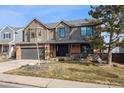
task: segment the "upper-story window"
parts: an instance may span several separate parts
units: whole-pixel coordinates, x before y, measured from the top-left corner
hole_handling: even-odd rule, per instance
[[[41,34],[41,30],[39,30],[38,35],[39,36],[43,35]]]
[[[11,37],[11,33],[7,32],[6,31],[3,35],[3,38],[6,39],[10,39]]]
[[[93,33],[93,28],[91,27],[81,27],[81,36],[91,36]]]
[[[59,28],[59,36],[60,38],[64,38],[65,36],[65,28]]]

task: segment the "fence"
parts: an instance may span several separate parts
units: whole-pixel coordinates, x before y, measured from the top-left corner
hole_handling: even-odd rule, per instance
[[[124,65],[124,53],[113,53],[112,56],[112,61],[118,63],[123,63]],[[103,60],[107,60],[107,54],[105,53],[100,55],[103,55],[101,56]]]

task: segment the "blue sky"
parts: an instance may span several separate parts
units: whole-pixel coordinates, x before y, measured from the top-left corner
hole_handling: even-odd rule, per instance
[[[39,6],[35,5],[25,6],[12,5],[10,6],[0,5],[0,28],[6,25],[17,26],[24,26],[28,24],[33,18],[37,18],[38,19],[44,23],[49,23],[58,21],[62,19],[66,20],[70,20],[81,19],[90,18],[89,14],[88,16],[88,12],[90,8],[90,7],[85,5],[79,6],[78,4],[77,6],[75,5],[69,6],[71,5],[67,6],[51,6],[53,5],[49,6],[43,5]]]

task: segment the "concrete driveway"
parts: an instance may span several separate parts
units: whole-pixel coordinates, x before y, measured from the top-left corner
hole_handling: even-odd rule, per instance
[[[31,64],[32,64],[32,65],[37,63],[39,61],[37,60],[11,60],[13,61],[9,61],[0,63],[0,73],[6,72],[6,71],[18,68],[22,66],[22,65]]]

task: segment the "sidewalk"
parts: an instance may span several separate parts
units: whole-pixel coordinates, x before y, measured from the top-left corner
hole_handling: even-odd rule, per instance
[[[20,84],[28,85],[37,87],[46,88],[120,88],[117,86],[104,85],[98,84],[85,83],[73,81],[63,80],[56,79],[42,78],[27,76],[12,75],[4,74],[0,74],[0,82],[6,82]]]

